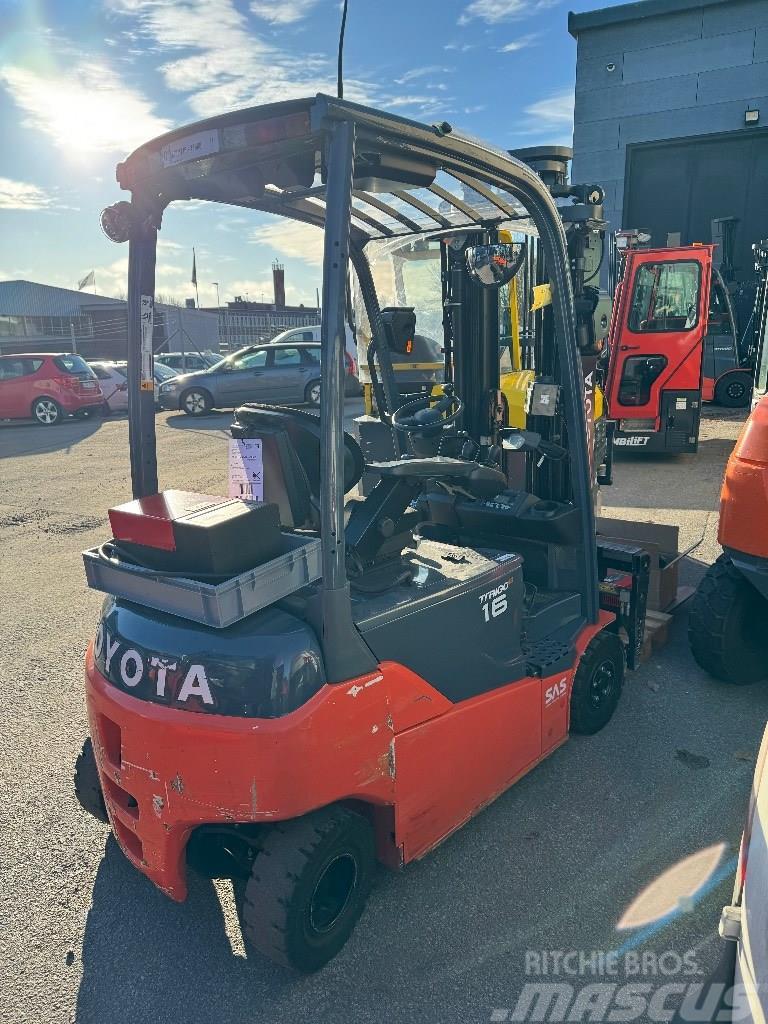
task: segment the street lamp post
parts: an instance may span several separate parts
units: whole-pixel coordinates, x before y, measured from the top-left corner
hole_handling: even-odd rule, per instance
[[[219,329],[219,343],[221,343],[222,314],[219,291],[219,282],[211,282],[216,289],[217,301],[217,314]],[[226,336],[226,324],[224,323],[225,330],[224,331],[224,337],[225,347],[228,351],[228,344]]]

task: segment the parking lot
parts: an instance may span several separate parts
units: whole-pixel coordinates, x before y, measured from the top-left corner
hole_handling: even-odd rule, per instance
[[[757,745],[768,714],[768,687],[729,688],[703,675],[688,655],[684,610],[677,616],[668,645],[628,679],[618,713],[602,734],[574,738],[434,852],[399,875],[381,872],[369,906],[346,949],[318,975],[296,977],[243,949],[230,883],[193,878],[187,903],[175,905],[127,864],[107,829],[84,815],[72,795],[71,770],[86,731],[81,662],[102,598],[85,587],[80,551],[107,536],[107,508],[131,496],[126,419],[117,419],[66,422],[57,428],[0,424],[0,501],[3,657],[0,663],[3,720],[0,769],[5,825],[2,960],[15,966],[0,995],[6,1024],[76,1021],[97,1024],[359,1021],[484,1022],[515,1007],[537,952],[640,950],[656,955],[688,952],[701,973],[714,965],[719,908],[727,902]],[[691,583],[716,556],[717,501],[723,469],[744,414],[708,411],[698,455],[667,459],[625,455],[615,466],[615,485],[603,491],[604,514],[680,525],[682,548],[702,540],[683,569],[683,582]],[[194,420],[175,412],[157,416],[160,485],[218,494],[226,487],[228,413]],[[616,930],[624,911],[653,880],[684,857],[724,843],[717,868],[698,895],[648,927]],[[656,987],[681,979],[652,970],[642,979]],[[592,979],[564,979],[579,986]]]

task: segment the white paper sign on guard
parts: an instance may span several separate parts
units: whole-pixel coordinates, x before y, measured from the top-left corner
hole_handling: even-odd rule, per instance
[[[262,440],[257,438],[251,439],[232,439],[229,443],[228,475],[229,479],[229,496],[249,500],[264,501],[264,488]]]

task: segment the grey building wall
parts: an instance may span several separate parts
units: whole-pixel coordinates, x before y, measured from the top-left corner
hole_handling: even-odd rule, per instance
[[[569,17],[569,30],[577,39],[577,60],[572,177],[574,182],[598,182],[606,188],[606,215],[612,229],[643,226],[622,223],[627,146],[639,143],[754,130],[744,126],[745,109],[760,108],[760,125],[768,126],[768,0],[644,0],[638,2]]]
[[[0,281],[0,351],[70,350],[74,332],[76,348],[86,357],[125,359],[127,340],[127,305],[125,301],[23,280]],[[219,351],[219,318],[215,312],[159,304],[155,306],[155,346],[170,351],[181,347],[181,331],[184,337],[184,349],[191,351]]]

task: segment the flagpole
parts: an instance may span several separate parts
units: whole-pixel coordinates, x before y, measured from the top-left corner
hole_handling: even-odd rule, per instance
[[[196,305],[199,310],[199,295],[197,278],[195,249],[193,246],[193,282],[195,286]]]

